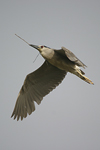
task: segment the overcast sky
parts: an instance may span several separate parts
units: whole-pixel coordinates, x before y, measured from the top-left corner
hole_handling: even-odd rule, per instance
[[[1,0],[0,3],[0,86],[0,132],[0,150],[28,150],[26,149],[43,150],[100,150],[100,1],[98,0],[49,0]],[[59,49],[63,46],[69,49],[83,62],[88,66],[84,71],[87,77],[91,79],[94,83],[94,85],[90,85],[80,79],[74,75],[69,73],[63,81],[55,90],[45,97],[40,105],[36,105],[36,111],[22,121],[17,121],[10,118],[20,89],[27,74],[37,69],[45,60],[40,55],[34,63],[33,62],[39,52],[30,47],[25,43],[14,35],[16,33],[30,43],[37,45],[45,45],[52,48]]]

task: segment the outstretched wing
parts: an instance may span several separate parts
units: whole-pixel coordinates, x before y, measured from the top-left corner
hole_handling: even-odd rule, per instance
[[[61,70],[55,67],[46,61],[45,61],[43,65],[40,68],[33,72],[27,75],[23,85],[19,93],[15,106],[14,110],[11,117],[15,116],[14,117],[15,120],[16,116],[18,121],[21,116],[21,120],[26,117],[27,117],[27,112],[29,115],[35,110],[35,106],[34,101],[38,103],[36,104],[40,104],[42,99],[46,95],[60,84],[64,78],[66,74],[66,71]]]
[[[58,53],[64,56],[67,56],[68,59],[73,62],[77,65],[83,67],[83,68],[87,67],[84,63],[79,60],[72,52],[64,47],[61,48],[63,49],[57,50]]]

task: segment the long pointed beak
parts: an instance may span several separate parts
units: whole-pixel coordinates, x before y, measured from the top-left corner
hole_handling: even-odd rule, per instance
[[[30,46],[38,50],[39,50],[39,46],[35,45],[29,44]]]

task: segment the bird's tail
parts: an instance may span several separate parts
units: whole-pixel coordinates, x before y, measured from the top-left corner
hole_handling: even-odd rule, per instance
[[[85,74],[82,70],[78,69],[75,71],[75,75],[76,75],[80,78],[86,82],[90,84],[94,84],[90,79],[83,75]]]

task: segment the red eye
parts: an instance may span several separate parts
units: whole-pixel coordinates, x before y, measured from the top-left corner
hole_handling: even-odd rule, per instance
[[[44,46],[41,46],[42,49]]]

